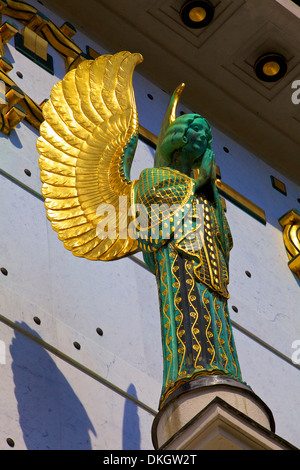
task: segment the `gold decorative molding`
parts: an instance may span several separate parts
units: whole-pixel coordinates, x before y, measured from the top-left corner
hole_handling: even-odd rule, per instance
[[[70,38],[76,33],[76,29],[68,22],[65,22],[60,28],[61,32],[66,36],[69,38]]]
[[[74,61],[83,52],[71,38],[76,32],[75,28],[70,23],[65,23],[60,27],[56,26],[53,22],[35,8],[23,1],[7,0],[6,2],[0,0],[0,5],[1,13],[6,15],[22,23],[25,27],[21,32],[27,43],[26,47],[33,52],[32,47],[38,50],[34,51],[38,56],[41,52],[45,58],[45,42],[50,44],[66,61],[66,70],[68,70],[69,63]],[[28,33],[28,30],[31,30],[32,34]],[[40,41],[37,37],[41,37]]]
[[[0,105],[2,125],[1,130],[5,135],[9,135],[12,129],[13,129],[26,117],[26,112],[20,104],[24,98],[24,94],[21,89],[15,86],[11,86],[5,94],[5,99],[2,99],[2,103]]]
[[[291,271],[300,279],[300,212],[295,209],[292,209],[281,217],[279,220],[279,222],[283,229],[283,238],[289,261],[288,265]]]
[[[48,42],[40,36],[28,26],[25,26],[22,31],[24,46],[28,49],[34,54],[46,61],[47,59],[47,50]]]
[[[9,40],[13,38],[18,31],[18,28],[13,23],[6,21],[1,25],[0,30],[0,54],[2,58],[5,54],[4,53],[4,47],[9,41]]]
[[[9,104],[9,99],[11,99],[10,104],[11,108],[15,103],[22,107],[25,114],[22,119],[24,119],[31,125],[38,130],[41,123],[43,121],[42,108],[36,103],[18,87],[14,81],[10,79],[7,74],[0,69],[0,82],[4,83],[5,89],[5,96]],[[8,136],[12,128],[8,126],[3,118],[3,111],[7,112],[10,110],[5,108],[7,101],[6,101],[1,105],[0,112],[0,131]],[[17,97],[12,100],[12,94],[15,94]],[[11,90],[13,90],[7,95],[7,93]],[[19,96],[18,102],[16,100]]]

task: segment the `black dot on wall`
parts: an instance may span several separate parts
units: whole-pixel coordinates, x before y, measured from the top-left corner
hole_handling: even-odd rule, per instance
[[[28,176],[30,177],[31,175],[31,171],[28,169],[24,169],[24,173]]]
[[[77,342],[75,341],[73,344],[76,349],[79,350],[81,349],[81,345]]]
[[[96,327],[96,333],[97,331],[98,335],[103,336],[103,330],[102,329],[98,327],[97,329]]]
[[[232,308],[232,309],[234,312],[238,312],[238,308],[237,307],[233,305]]]
[[[152,95],[151,94],[147,94],[147,97],[151,100],[153,100],[154,99]]]
[[[247,277],[251,278],[251,271],[250,273],[247,269],[245,272],[245,273]]]
[[[8,272],[6,268],[2,267],[1,268],[0,270],[3,275],[7,276],[8,274]]]
[[[22,79],[23,78],[23,74],[19,71],[17,71],[16,74],[18,77]]]
[[[297,199],[298,203],[300,203],[300,198]]]
[[[229,149],[227,147],[223,147],[223,150],[225,153],[229,153]]]
[[[11,447],[14,447],[15,445],[15,443],[13,439],[9,438],[6,439],[7,444]]]
[[[33,319],[36,324],[39,325],[41,324],[41,321],[39,317],[35,316],[34,315]]]

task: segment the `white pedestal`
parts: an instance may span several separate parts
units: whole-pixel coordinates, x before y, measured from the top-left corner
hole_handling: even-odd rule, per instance
[[[295,449],[293,446],[275,434],[275,426],[272,414],[268,407],[255,395],[249,387],[232,379],[223,378],[219,376],[202,378],[190,384],[186,384],[174,394],[170,398],[159,412],[153,423],[152,430],[152,437],[154,448],[164,450],[282,450]]]

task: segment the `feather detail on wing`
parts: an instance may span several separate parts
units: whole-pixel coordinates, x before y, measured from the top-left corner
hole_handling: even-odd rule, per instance
[[[143,60],[141,55],[121,52],[114,55],[101,56],[94,60],[88,60],[66,74],[63,80],[53,87],[50,99],[43,107],[44,122],[40,125],[40,136],[37,142],[37,148],[40,154],[39,163],[41,172],[42,188],[48,218],[66,248],[76,256],[83,257],[93,260],[110,260],[129,255],[138,250],[137,241],[129,237],[120,235],[122,229],[127,226],[130,220],[127,216],[134,190],[135,182],[130,182],[130,169],[138,137],[138,120],[132,83],[132,76],[135,66]],[[115,236],[99,237],[99,226],[105,224],[105,230],[115,224]],[[127,210],[118,210],[121,196],[123,205]]]

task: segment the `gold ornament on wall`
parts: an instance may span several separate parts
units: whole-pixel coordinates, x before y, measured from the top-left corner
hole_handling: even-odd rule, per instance
[[[292,272],[300,279],[300,212],[295,209],[292,209],[281,217],[279,220],[279,222],[283,229],[283,238],[285,246],[289,260],[288,265]]]

